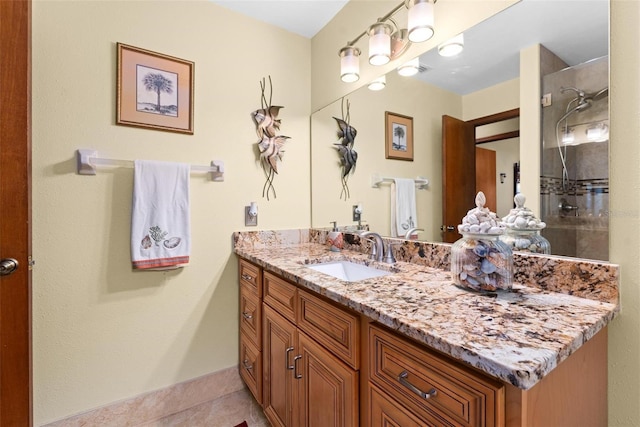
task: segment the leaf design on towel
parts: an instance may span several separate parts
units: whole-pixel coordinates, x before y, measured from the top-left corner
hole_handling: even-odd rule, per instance
[[[406,220],[408,221],[402,223],[401,226],[404,230],[408,230],[415,227],[415,224],[413,220],[412,216],[408,216],[410,217]]]
[[[149,235],[148,234],[142,239],[141,244],[142,248],[145,249],[149,249],[152,245],[153,244],[151,239]]]
[[[158,225],[152,227],[151,226],[149,230],[151,238],[155,241],[155,242],[158,247],[163,240],[164,242],[164,240],[168,233],[167,232],[162,230]]]
[[[171,237],[163,242],[164,247],[168,249],[173,249],[177,247],[181,242],[181,238],[177,237]]]

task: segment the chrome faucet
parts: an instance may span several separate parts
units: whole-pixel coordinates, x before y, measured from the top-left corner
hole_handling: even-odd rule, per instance
[[[419,231],[424,231],[424,229],[418,228],[410,228],[405,234],[404,238],[408,240],[411,239],[411,235]]]
[[[385,251],[383,239],[378,233],[370,231],[364,231],[358,234],[362,237],[373,242],[371,252],[369,258],[376,261],[381,262],[392,264],[396,262],[392,252],[391,243],[388,244]]]
[[[360,236],[368,240],[371,240],[374,244],[372,245],[371,252],[369,258],[377,261],[382,262],[383,258],[383,242],[382,237],[378,233],[370,231],[365,231],[360,233]]]

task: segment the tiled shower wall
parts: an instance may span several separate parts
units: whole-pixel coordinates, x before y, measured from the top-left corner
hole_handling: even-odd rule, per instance
[[[548,225],[542,234],[550,241],[553,254],[563,255],[602,260],[608,260],[609,171],[608,166],[609,141],[588,143],[567,147],[565,159],[568,171],[569,180],[563,189],[562,182],[562,165],[558,149],[558,141],[556,135],[556,125],[567,110],[567,105],[577,95],[572,91],[561,93],[561,87],[575,87],[589,93],[597,92],[608,86],[608,57],[597,59],[544,76],[542,84],[543,94],[551,94],[552,105],[543,108],[542,116],[543,128],[541,186],[541,217]],[[608,96],[592,103],[590,108],[571,114],[568,119],[569,126],[601,121],[609,118]],[[568,204],[579,208],[570,212],[565,212],[558,208],[563,200]],[[560,138],[563,131],[560,125]]]

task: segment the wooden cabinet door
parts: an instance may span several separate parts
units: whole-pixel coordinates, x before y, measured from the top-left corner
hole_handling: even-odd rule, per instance
[[[263,404],[264,412],[272,426],[285,427],[291,427],[296,426],[293,422],[294,418],[293,368],[294,348],[297,333],[295,326],[266,304],[263,304],[263,311]]]
[[[296,363],[295,370],[298,401],[299,421],[297,426],[304,427],[358,427],[359,396],[358,391],[359,377],[358,372],[353,370],[302,332],[298,332],[298,354],[302,356]]]

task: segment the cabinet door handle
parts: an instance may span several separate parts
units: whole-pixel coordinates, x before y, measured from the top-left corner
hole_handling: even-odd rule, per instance
[[[404,370],[397,378],[400,383],[407,388],[419,396],[425,399],[428,399],[437,395],[437,392],[435,388],[433,388],[428,392],[424,392],[414,385],[410,383],[407,379],[408,375],[408,371]]]
[[[251,320],[253,318],[252,314],[251,314],[247,312],[242,312],[242,316],[247,320]]]
[[[289,353],[294,350],[294,347],[288,347],[285,352],[285,366],[287,370],[292,370],[294,369],[294,365],[290,365],[289,362]]]
[[[253,365],[249,363],[249,361],[250,360],[246,359],[242,361],[245,369],[249,371],[252,371],[253,367]]]
[[[302,377],[302,375],[298,373],[298,363],[297,363],[302,357],[302,355],[298,355],[294,357],[294,378],[297,379],[301,379]]]
[[[242,279],[249,281],[253,281],[253,277],[251,275],[245,274],[243,274],[241,275]]]

